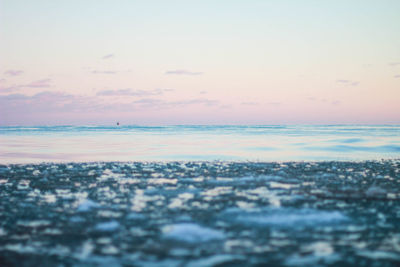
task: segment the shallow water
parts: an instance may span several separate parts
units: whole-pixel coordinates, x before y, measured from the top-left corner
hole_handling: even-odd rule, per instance
[[[156,160],[166,161],[175,160],[230,160],[273,161],[302,160],[360,160],[391,159],[400,157],[400,125],[372,126],[349,125],[323,126],[293,126],[163,126],[159,127],[129,126],[110,127],[98,126],[55,126],[21,127],[0,127],[0,163],[66,162],[105,161]]]

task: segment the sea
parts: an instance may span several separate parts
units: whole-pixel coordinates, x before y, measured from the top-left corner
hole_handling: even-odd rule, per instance
[[[312,267],[331,266],[372,266],[395,267],[400,265],[400,125],[317,125],[207,126],[123,126],[58,126],[0,127],[0,266],[92,266],[115,267],[248,266],[308,266]]]
[[[33,126],[29,127],[15,126],[0,127],[0,163],[6,163],[75,162],[114,161],[213,161],[217,160],[228,161],[325,161],[329,160],[342,161],[352,161],[390,159],[400,158],[400,125],[267,125],[241,126],[223,125],[214,126],[206,125],[149,126],[121,125],[123,126]]]

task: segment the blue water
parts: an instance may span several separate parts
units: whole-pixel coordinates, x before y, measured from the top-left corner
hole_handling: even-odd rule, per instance
[[[184,160],[227,160],[254,161],[323,160],[371,160],[400,158],[400,125],[369,126],[355,125],[335,125],[315,126],[293,125],[289,126],[281,125],[273,126],[118,126],[49,126],[27,127],[0,127],[0,163],[23,163],[80,161],[161,161]]]

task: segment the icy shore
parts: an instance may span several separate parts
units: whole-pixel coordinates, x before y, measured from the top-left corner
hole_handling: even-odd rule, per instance
[[[380,161],[342,162],[288,162],[284,163],[234,162],[116,162],[15,165],[0,165],[0,266],[253,266],[267,264],[279,266],[398,266],[400,262],[400,161],[396,160]]]

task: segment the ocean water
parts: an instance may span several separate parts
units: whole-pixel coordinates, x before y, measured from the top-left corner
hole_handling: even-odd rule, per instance
[[[399,246],[400,242],[400,126],[184,126],[150,127],[127,126],[117,127],[60,126],[56,127],[1,127],[0,135],[0,266],[280,266],[400,266]],[[3,164],[8,163],[33,163],[50,162],[43,164]]]
[[[369,126],[363,125],[329,125],[321,126],[299,125],[277,125],[273,126],[162,126],[158,127],[142,126],[50,126],[24,127],[0,127],[0,163],[72,162],[103,161],[164,161],[187,160],[281,161],[364,160],[393,159],[400,158],[400,125]]]

